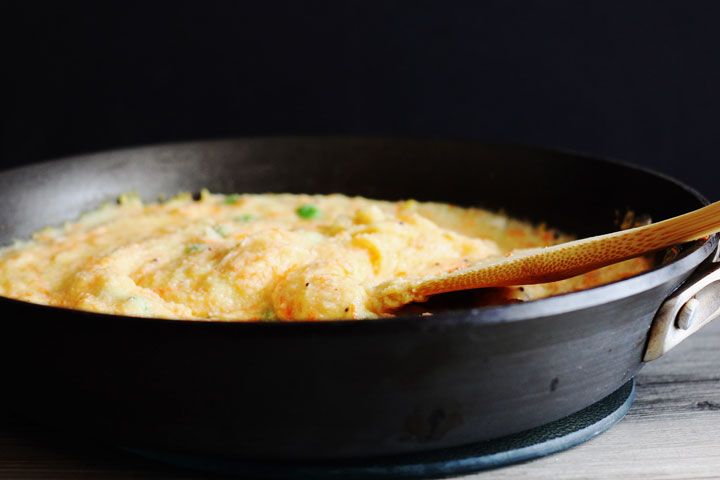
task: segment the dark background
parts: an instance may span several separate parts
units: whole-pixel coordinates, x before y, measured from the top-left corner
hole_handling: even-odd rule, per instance
[[[242,135],[326,133],[419,135],[472,138],[578,150],[649,166],[689,183],[713,200],[720,199],[719,121],[720,101],[720,2],[710,1],[415,1],[286,1],[242,2],[218,1],[138,2],[3,2],[2,18],[4,79],[0,155],[6,166],[78,153],[145,143]]]

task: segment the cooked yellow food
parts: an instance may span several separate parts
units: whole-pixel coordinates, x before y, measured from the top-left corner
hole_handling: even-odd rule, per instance
[[[242,321],[352,319],[378,318],[393,312],[375,311],[368,292],[377,284],[404,276],[434,275],[464,268],[487,257],[507,254],[514,249],[550,245],[572,239],[542,225],[535,226],[479,209],[413,201],[391,202],[339,195],[295,195],[291,194],[225,195],[203,192],[199,201],[184,193],[166,202],[145,205],[134,195],[122,195],[117,205],[105,205],[62,227],[42,229],[30,241],[18,242],[0,253],[0,295],[36,303],[115,314],[180,319]],[[503,299],[531,300],[604,283],[637,273],[648,266],[644,259],[636,259],[561,282],[503,289]]]

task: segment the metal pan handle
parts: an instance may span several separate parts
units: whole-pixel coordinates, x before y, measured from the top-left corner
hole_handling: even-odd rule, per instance
[[[714,259],[703,263],[680,288],[664,301],[654,318],[648,343],[643,360],[647,362],[658,358],[714,319],[720,317],[720,247]]]

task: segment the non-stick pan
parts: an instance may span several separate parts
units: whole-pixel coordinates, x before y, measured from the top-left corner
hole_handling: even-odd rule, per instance
[[[532,428],[578,411],[613,392],[637,374],[649,349],[661,355],[667,346],[711,318],[720,283],[712,260],[718,241],[713,237],[684,246],[678,255],[646,273],[597,288],[526,303],[481,307],[462,304],[430,316],[406,316],[368,321],[226,323],[119,317],[35,305],[0,298],[4,374],[13,376],[5,393],[18,411],[33,418],[125,446],[191,454],[282,460],[344,459],[428,451],[491,439]],[[81,213],[132,189],[148,200],[184,191],[345,193],[389,200],[411,198],[485,207],[584,236],[617,230],[617,220],[628,210],[660,220],[703,206],[705,198],[677,181],[639,168],[575,154],[466,141],[370,138],[256,138],[168,145],[100,153],[19,168],[0,173],[0,243],[6,244],[46,225],[75,218]],[[696,295],[701,307],[690,312],[683,299]],[[695,322],[687,331],[675,325],[677,315]],[[702,264],[701,278],[682,284]]]

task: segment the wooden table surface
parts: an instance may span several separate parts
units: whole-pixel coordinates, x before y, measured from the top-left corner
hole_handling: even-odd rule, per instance
[[[627,416],[609,431],[591,441],[565,452],[522,464],[457,478],[478,480],[516,478],[564,480],[569,479],[720,479],[720,320],[716,320],[665,356],[645,366],[638,378],[635,403]],[[60,433],[27,424],[10,416],[5,410],[0,410],[0,479],[125,479],[129,478],[172,479],[210,478],[214,476],[170,467],[134,456],[119,450],[68,437]]]

